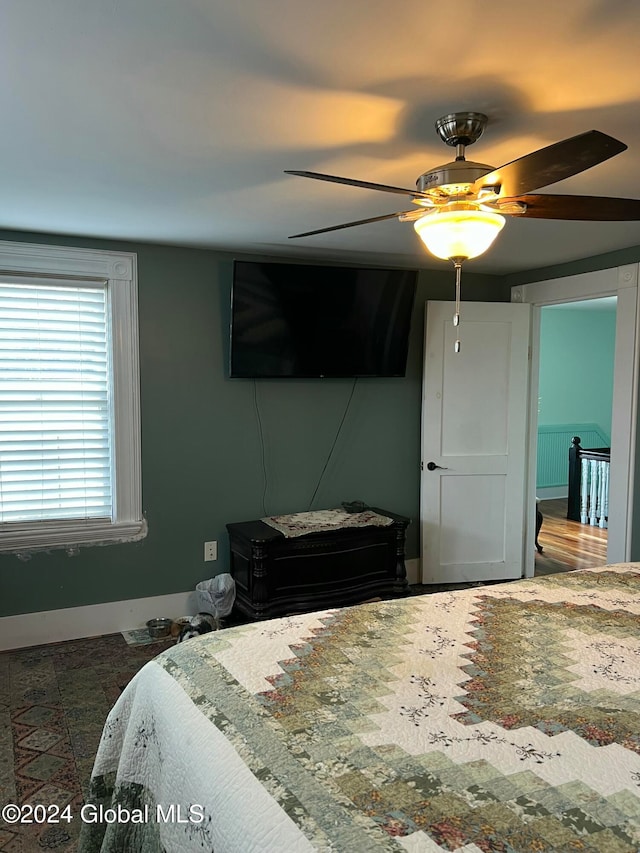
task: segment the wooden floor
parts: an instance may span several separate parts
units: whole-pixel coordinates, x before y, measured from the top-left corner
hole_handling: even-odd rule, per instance
[[[597,566],[606,564],[607,544],[607,530],[566,519],[567,505],[566,499],[542,500],[538,505],[544,517],[538,543],[543,547],[543,554],[535,553],[535,575],[541,575]]]

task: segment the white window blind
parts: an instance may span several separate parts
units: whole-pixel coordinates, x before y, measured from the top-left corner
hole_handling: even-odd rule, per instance
[[[73,554],[79,546],[135,541],[144,537],[148,531],[142,509],[141,435],[137,280],[136,257],[134,253],[0,241],[0,553],[12,552],[24,558],[34,551],[62,548]]]
[[[0,522],[12,522],[63,519],[112,518],[110,384],[110,350],[106,286],[94,283],[60,282],[21,282],[0,279]]]

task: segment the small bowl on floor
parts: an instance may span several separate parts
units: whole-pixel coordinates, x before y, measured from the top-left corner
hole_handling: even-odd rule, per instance
[[[155,638],[160,638],[169,636],[173,619],[164,617],[162,618],[155,618],[148,620],[146,624],[150,637]]]

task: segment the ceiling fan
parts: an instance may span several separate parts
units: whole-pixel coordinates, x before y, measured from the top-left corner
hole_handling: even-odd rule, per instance
[[[586,170],[626,150],[625,144],[597,130],[592,130],[539,149],[497,168],[465,159],[465,149],[480,138],[488,121],[487,115],[477,112],[458,112],[442,116],[435,123],[437,133],[445,144],[456,148],[456,159],[418,176],[415,190],[308,171],[286,171],[287,174],[408,196],[416,207],[410,209],[292,235],[290,240],[396,218],[404,222],[411,221],[427,249],[437,257],[453,261],[456,271],[456,308],[454,324],[459,324],[460,276],[462,261],[478,256],[488,249],[504,225],[506,215],[528,218],[604,221],[640,220],[640,200],[636,199],[530,193]],[[461,347],[456,340],[456,352]]]

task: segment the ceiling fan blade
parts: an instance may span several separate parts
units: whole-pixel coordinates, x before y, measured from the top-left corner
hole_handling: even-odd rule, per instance
[[[285,170],[285,174],[298,176],[347,185],[361,188],[370,189],[399,194],[428,198],[427,194],[415,189],[414,190],[364,181],[308,171],[303,171]]]
[[[625,150],[627,145],[599,131],[592,130],[540,149],[504,165],[481,177],[473,185],[474,192],[489,186],[500,186],[500,197],[509,196],[517,196],[549,185],[572,176],[596,165]]]
[[[527,207],[523,214],[516,214],[528,218],[537,218],[571,220],[598,221],[627,221],[640,220],[640,200],[636,199],[566,195],[521,195],[507,198],[500,198],[498,206],[512,202],[524,203]]]
[[[293,235],[290,235],[289,239],[309,236],[348,228],[361,225],[367,224],[399,217],[404,214],[413,213],[415,209],[409,211],[402,211],[352,222],[342,224]]]

